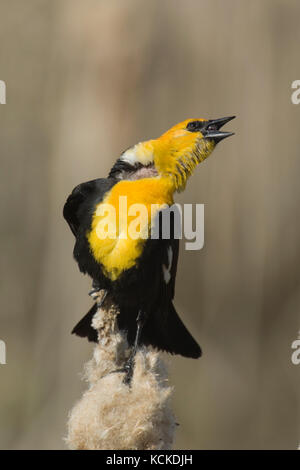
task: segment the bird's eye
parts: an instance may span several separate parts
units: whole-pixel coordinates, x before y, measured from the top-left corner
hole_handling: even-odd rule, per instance
[[[188,131],[193,132],[199,132],[202,128],[204,126],[204,122],[202,121],[193,121],[189,122],[186,128]]]

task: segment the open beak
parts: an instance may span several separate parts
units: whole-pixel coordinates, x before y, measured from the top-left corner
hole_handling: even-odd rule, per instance
[[[206,124],[202,129],[201,132],[203,135],[205,139],[213,139],[216,144],[225,138],[234,135],[234,133],[232,132],[223,132],[219,131],[220,128],[228,122],[235,118],[235,116],[229,116],[231,117],[226,117],[213,120],[208,120]]]

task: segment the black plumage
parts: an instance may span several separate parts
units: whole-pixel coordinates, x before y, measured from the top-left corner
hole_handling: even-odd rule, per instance
[[[118,323],[119,329],[127,331],[127,338],[130,345],[134,343],[137,328],[136,319],[140,310],[146,314],[146,320],[140,336],[139,344],[150,345],[158,349],[188,357],[196,358],[201,355],[200,347],[190,334],[179,317],[174,307],[173,303],[179,246],[179,240],[174,238],[174,217],[170,218],[171,224],[170,239],[162,239],[161,231],[158,239],[147,238],[143,251],[135,266],[123,272],[118,279],[113,281],[106,276],[102,267],[94,258],[87,239],[87,233],[91,228],[92,218],[96,207],[119,180],[114,177],[103,179],[97,179],[78,185],[67,199],[63,213],[75,237],[74,257],[78,264],[80,271],[89,275],[101,288],[106,290],[119,308]],[[96,311],[96,303],[86,315],[73,329],[73,333],[92,341],[97,341],[97,334],[91,325],[91,321]],[[162,266],[168,266],[169,261],[168,252],[172,249],[172,262],[170,272],[170,280],[167,284],[164,278]],[[122,172],[126,171],[125,164],[117,164],[110,175],[118,176],[118,169]],[[132,166],[126,170],[131,174],[136,170]],[[156,225],[161,220],[162,210],[156,220]]]
[[[93,286],[105,290],[119,308],[120,312],[117,318],[119,328],[126,331],[129,344],[134,345],[132,353],[124,369],[127,372],[125,382],[130,383],[137,344],[151,345],[159,349],[189,357],[198,358],[201,354],[201,350],[180,319],[173,304],[179,245],[179,241],[175,236],[175,219],[170,219],[170,237],[163,237],[161,230],[158,238],[149,238],[135,242],[130,240],[123,243],[124,224],[125,214],[120,209],[119,231],[114,241],[103,242],[98,232],[97,208],[101,208],[101,202],[120,200],[120,196],[129,196],[132,204],[141,203],[146,206],[148,219],[143,219],[143,229],[149,230],[149,207],[153,204],[172,204],[174,192],[183,190],[189,177],[197,165],[208,157],[220,141],[234,134],[219,130],[235,117],[233,116],[216,119],[187,119],[172,127],[158,138],[139,143],[125,151],[114,165],[106,179],[98,179],[78,185],[68,198],[64,208],[64,215],[75,237],[74,256],[82,272],[89,274],[93,281]],[[91,321],[96,310],[95,304],[87,314],[75,327],[73,332],[96,342],[96,333],[91,326]],[[155,214],[154,225],[160,223],[164,209]]]

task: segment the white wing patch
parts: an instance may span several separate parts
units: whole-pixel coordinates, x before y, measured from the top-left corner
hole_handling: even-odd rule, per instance
[[[132,165],[133,165],[138,162],[138,159],[135,151],[135,147],[134,147],[127,150],[121,155],[120,159]]]
[[[164,279],[167,285],[170,282],[171,278],[171,270],[173,258],[173,251],[171,246],[169,246],[168,249],[168,265],[167,267],[164,263],[162,266],[163,273]]]
[[[135,146],[128,149],[120,156],[120,159],[132,165],[135,165],[136,163],[140,163],[143,165],[147,165],[153,163],[154,158],[153,154],[153,150],[151,146],[146,146],[148,145],[143,142],[141,142],[135,145]]]

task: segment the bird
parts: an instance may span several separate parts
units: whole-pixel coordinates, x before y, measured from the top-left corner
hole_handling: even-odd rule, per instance
[[[133,372],[135,354],[140,346],[151,346],[158,350],[191,358],[199,358],[202,353],[200,346],[190,333],[180,318],[174,306],[175,284],[179,250],[179,240],[175,233],[175,216],[173,211],[169,218],[170,229],[168,237],[162,236],[161,224],[165,213],[174,203],[174,194],[184,190],[188,179],[194,171],[197,165],[206,159],[220,141],[235,133],[220,131],[223,125],[235,118],[235,115],[217,119],[187,119],[173,126],[158,138],[140,142],[124,151],[115,162],[106,178],[99,178],[77,185],[67,199],[63,209],[63,215],[75,237],[73,254],[81,272],[89,275],[92,280],[92,290],[89,294],[94,298],[101,289],[110,297],[119,310],[117,321],[119,329],[126,333],[131,353],[122,370],[125,374],[124,382],[130,385]],[[90,325],[98,307],[96,302],[73,329],[72,333],[97,343],[97,331]],[[134,221],[134,217],[127,212],[128,207],[143,206],[139,219],[139,236],[128,236],[129,221]],[[153,228],[157,229],[158,236],[151,237]]]

